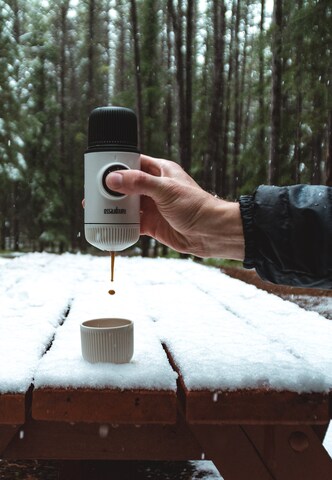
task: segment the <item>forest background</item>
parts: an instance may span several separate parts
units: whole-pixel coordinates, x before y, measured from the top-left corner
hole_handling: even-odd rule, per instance
[[[206,189],[224,198],[235,199],[263,183],[280,185],[297,183],[332,184],[332,5],[330,0],[204,0],[28,0],[0,0],[0,250],[30,250],[83,251],[88,248],[83,232],[83,157],[87,144],[87,121],[92,108],[103,105],[120,105],[134,109],[138,118],[140,150],[147,154],[176,160]],[[143,255],[148,253],[147,242],[142,241]]]

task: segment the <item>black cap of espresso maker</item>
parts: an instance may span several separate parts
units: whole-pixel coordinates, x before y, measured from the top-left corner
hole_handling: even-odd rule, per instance
[[[95,108],[89,116],[88,139],[88,151],[116,150],[137,152],[137,119],[133,110],[124,107],[108,106]]]

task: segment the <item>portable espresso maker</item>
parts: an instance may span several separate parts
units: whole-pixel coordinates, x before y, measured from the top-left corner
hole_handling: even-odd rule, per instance
[[[128,169],[140,169],[140,157],[137,146],[137,119],[135,113],[130,109],[119,107],[108,106],[94,109],[89,116],[88,137],[88,147],[84,157],[84,172],[85,206],[84,210],[85,238],[92,245],[101,250],[114,252],[123,250],[134,244],[139,239],[140,231],[140,195],[126,195],[110,190],[106,184],[106,177],[111,172]]]

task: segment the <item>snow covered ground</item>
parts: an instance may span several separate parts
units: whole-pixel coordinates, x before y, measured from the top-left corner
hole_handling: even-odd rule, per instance
[[[114,288],[117,295],[111,296],[107,293],[110,287],[109,260],[105,257],[65,254],[61,256],[37,253],[20,256],[14,259],[0,259],[0,392],[25,392],[32,382],[38,387],[48,385],[97,386],[112,385],[175,389],[176,375],[169,366],[159,340],[165,342],[179,364],[188,389],[206,388],[216,391],[226,388],[267,387],[297,391],[327,391],[332,389],[332,322],[314,312],[308,312],[292,303],[222,274],[218,270],[200,265],[188,260],[145,259],[120,257],[116,259]],[[131,364],[120,366],[90,365],[83,361],[80,351],[79,325],[81,321],[106,316],[127,316],[135,321],[135,353]],[[328,431],[325,446],[332,455],[332,432]],[[211,480],[220,477],[211,469]],[[52,348],[43,355],[53,338]]]

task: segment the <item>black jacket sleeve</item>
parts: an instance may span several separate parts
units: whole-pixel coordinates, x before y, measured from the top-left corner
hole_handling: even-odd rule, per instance
[[[243,225],[245,241],[245,253],[244,268],[255,268],[261,278],[277,284],[312,287],[328,289],[332,289],[332,187],[312,185],[295,185],[286,187],[264,186],[258,187],[254,194],[240,197],[240,207]]]

